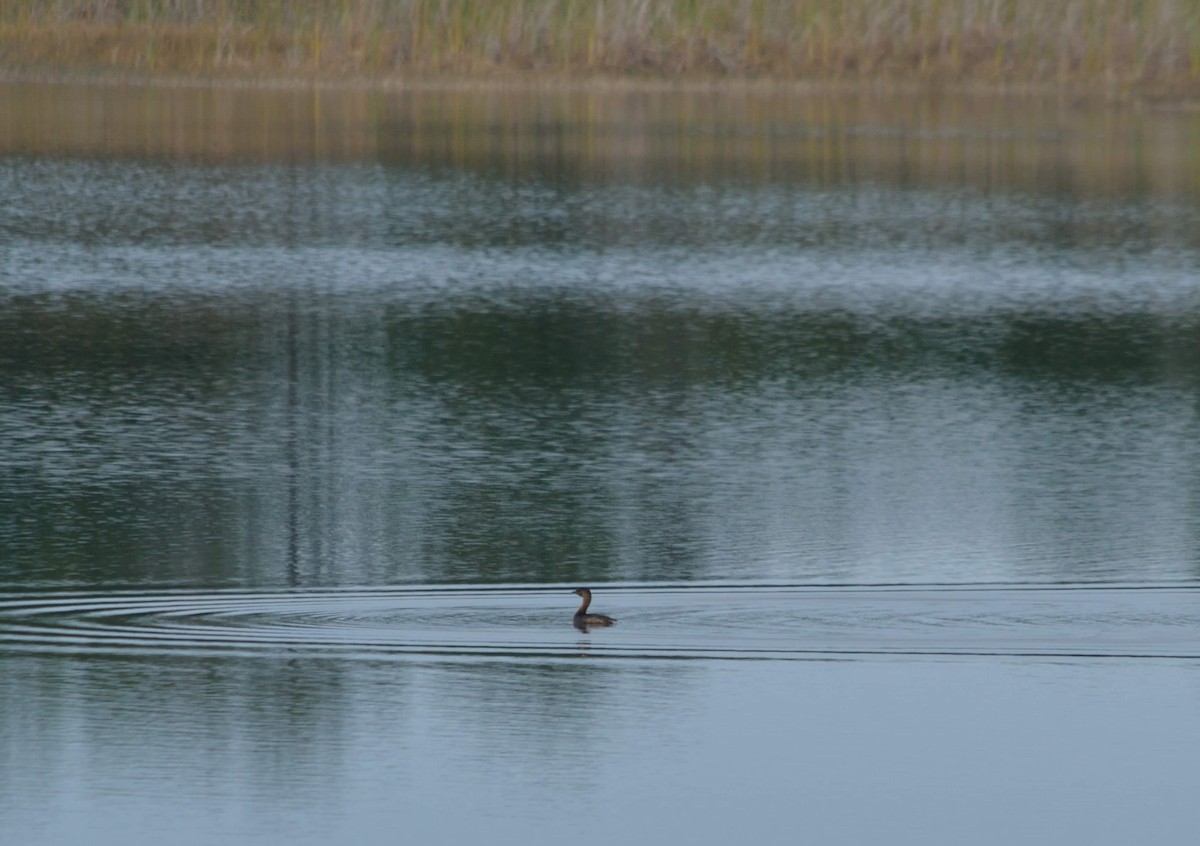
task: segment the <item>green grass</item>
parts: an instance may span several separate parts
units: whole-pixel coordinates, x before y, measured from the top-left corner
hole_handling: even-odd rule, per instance
[[[1200,0],[287,0],[0,0],[0,66],[14,68],[113,69],[192,74],[318,74],[386,77],[420,75],[483,76],[498,73],[799,80],[913,80],[1006,83],[1101,83],[1107,85],[1200,89]]]

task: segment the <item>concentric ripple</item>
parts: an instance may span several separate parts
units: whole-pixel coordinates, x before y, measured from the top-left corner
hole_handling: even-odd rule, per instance
[[[1200,589],[1173,585],[1063,585],[1036,587],[941,587],[678,584],[609,586],[598,590],[595,607],[621,619],[615,628],[581,633],[570,624],[575,601],[565,586],[441,586],[350,590],[0,594],[0,644],[5,650],[230,653],[335,653],[359,656],[579,656],[774,660],[874,656],[1001,656],[1167,658],[1200,658]]]

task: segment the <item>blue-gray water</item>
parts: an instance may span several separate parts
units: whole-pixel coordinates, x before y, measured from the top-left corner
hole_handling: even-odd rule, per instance
[[[585,832],[619,842],[1187,843],[1195,827],[1200,656],[1200,173],[1193,154],[1200,115],[1060,104],[774,98],[765,94],[521,95],[255,92],[5,86],[0,120],[0,843],[352,843],[558,842]],[[618,626],[579,632],[570,623],[580,583]]]

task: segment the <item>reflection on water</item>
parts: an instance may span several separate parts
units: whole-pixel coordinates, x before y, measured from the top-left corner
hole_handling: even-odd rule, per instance
[[[1148,828],[1171,842],[1188,829],[1195,772],[1194,668],[1154,661],[1109,661],[1102,664],[937,662],[614,662],[596,661],[436,663],[320,659],[0,654],[0,734],[5,738],[0,799],[6,837],[22,843],[121,843],[135,821],[141,838],[179,843],[390,843],[403,836],[435,844],[485,837],[496,843],[562,842],[581,830],[624,842],[645,843],[671,836],[702,844],[728,843],[750,828],[764,842],[791,843],[798,815],[813,838],[832,843],[937,841],[950,832],[987,845],[1048,839],[1106,844],[1135,842]]]
[[[794,842],[798,821],[816,842],[1183,842],[1196,778],[1194,586],[1200,564],[1200,219],[1195,138],[1200,116],[1022,101],[779,94],[253,92],[5,86],[0,101],[0,839],[23,843],[126,842],[129,830],[173,843],[262,842],[557,842],[592,830],[619,842]],[[581,583],[621,625],[581,634],[569,624]]]
[[[1200,188],[1200,163],[1194,154],[1200,112],[1077,102],[1060,94],[1015,96],[945,94],[905,95],[883,89],[809,90],[759,88],[634,90],[484,90],[385,91],[353,88],[272,90],[213,87],[7,84],[0,99],[0,154],[226,162],[371,162],[545,181],[558,185],[605,182],[693,185],[698,181],[809,182],[815,185],[882,185],[1023,192],[1076,199],[1178,197],[1193,203]]]
[[[230,166],[10,159],[0,174],[8,205],[0,323],[4,432],[0,580],[44,584],[322,584],[654,580],[731,578],[863,582],[1183,579],[1196,575],[1200,288],[1193,283],[1200,219],[1168,200],[1107,202],[1083,214],[1072,201],[866,185],[814,190],[808,184],[576,185],[369,164]]]

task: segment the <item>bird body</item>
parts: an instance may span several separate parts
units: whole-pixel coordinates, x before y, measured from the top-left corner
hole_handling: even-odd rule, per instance
[[[617,621],[613,618],[602,614],[588,613],[588,608],[592,598],[590,588],[578,588],[572,592],[582,598],[581,605],[574,615],[573,620],[574,625],[584,631],[591,626],[613,626]]]

